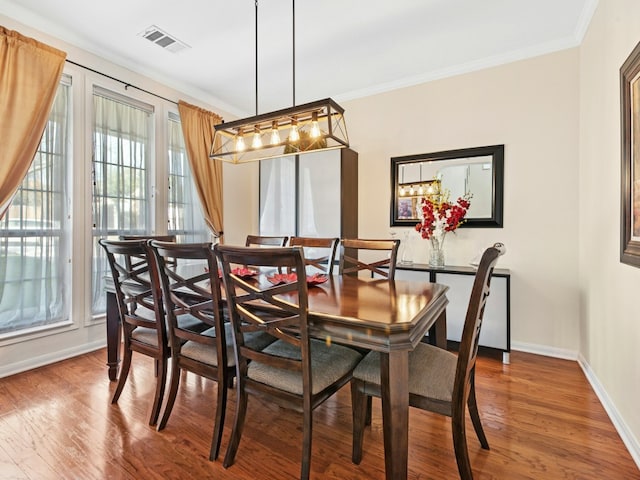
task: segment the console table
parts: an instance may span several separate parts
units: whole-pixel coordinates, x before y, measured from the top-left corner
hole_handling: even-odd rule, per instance
[[[447,340],[456,342],[460,342],[465,317],[476,268],[471,266],[446,266],[437,268],[424,264],[412,264],[406,265],[398,263],[396,267],[396,278],[404,280],[423,280],[428,273],[430,282],[446,285],[450,287],[447,295],[449,302],[447,309]],[[502,352],[503,363],[509,364],[510,346],[510,271],[506,269],[495,268],[492,275],[490,294],[485,309],[482,329],[479,339],[479,345]]]

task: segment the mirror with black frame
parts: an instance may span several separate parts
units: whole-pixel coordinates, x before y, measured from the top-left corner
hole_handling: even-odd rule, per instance
[[[452,202],[468,193],[472,196],[465,222],[460,227],[487,227],[502,228],[503,222],[504,145],[487,146],[397,157],[391,157],[391,226],[413,226],[420,221],[420,205],[423,197],[447,192]]]

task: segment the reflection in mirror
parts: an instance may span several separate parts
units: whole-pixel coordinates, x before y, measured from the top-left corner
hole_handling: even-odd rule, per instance
[[[474,227],[502,227],[502,214],[504,145],[492,146],[391,158],[392,195],[391,208],[391,226],[413,226],[420,218],[420,205],[422,197],[430,197],[437,201],[444,194],[448,194],[451,202],[468,194],[472,195],[471,206],[468,212],[466,222],[461,226]]]

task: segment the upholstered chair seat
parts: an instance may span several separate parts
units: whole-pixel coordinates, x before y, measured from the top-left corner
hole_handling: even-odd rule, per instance
[[[353,349],[333,344],[329,346],[324,342],[317,340],[310,340],[311,362],[312,394],[317,394],[332,384],[336,382],[347,373],[351,372],[361,359],[361,355]],[[303,395],[303,384],[301,372],[296,372],[275,367],[258,361],[249,363],[247,376],[257,382],[270,385],[278,389],[297,395]],[[264,353],[280,357],[301,360],[301,354],[300,349],[286,342],[279,340],[263,349]]]

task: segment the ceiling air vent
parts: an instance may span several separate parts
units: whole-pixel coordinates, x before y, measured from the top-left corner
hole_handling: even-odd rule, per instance
[[[154,25],[152,25],[139,34],[140,36],[173,53],[176,53],[185,49],[190,48],[187,44],[170,35],[161,29]]]

